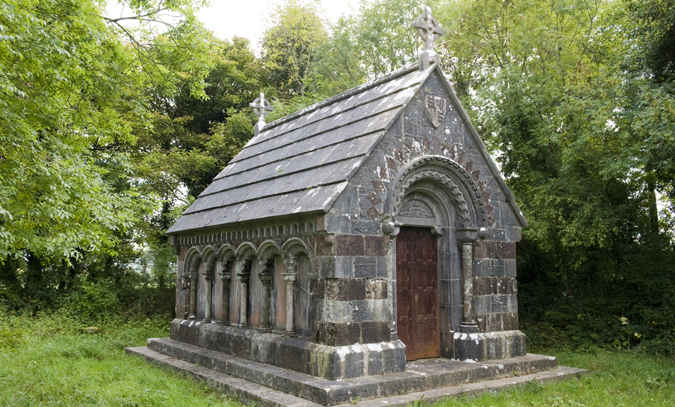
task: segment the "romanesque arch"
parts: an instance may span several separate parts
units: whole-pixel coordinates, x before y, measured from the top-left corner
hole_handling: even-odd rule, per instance
[[[452,357],[453,346],[452,333],[458,330],[461,324],[475,326],[473,315],[473,245],[486,221],[485,209],[476,184],[470,176],[458,163],[441,156],[425,156],[412,161],[401,169],[391,183],[385,203],[385,227],[389,227],[395,243],[389,247],[390,263],[396,265],[396,277],[392,279],[392,291],[397,294],[392,297],[393,329],[409,348],[406,353],[407,358],[432,357],[441,356]],[[435,318],[430,324],[417,322],[424,313],[424,321]],[[427,260],[418,256],[430,256]]]
[[[260,327],[266,330],[270,329],[277,319],[278,299],[278,287],[284,286],[277,281],[281,278],[281,273],[277,272],[279,264],[283,258],[281,250],[275,242],[271,240],[266,240],[259,246],[257,255],[260,268],[260,272],[258,276],[262,284],[262,299],[261,322]]]
[[[286,310],[285,314],[286,320],[286,332],[307,336],[311,335],[313,326],[315,308],[313,305],[311,296],[309,294],[312,290],[312,279],[311,272],[313,268],[311,263],[309,250],[303,240],[299,238],[292,238],[287,240],[281,248],[284,256],[285,273],[281,274],[286,285],[286,301],[285,299]]]

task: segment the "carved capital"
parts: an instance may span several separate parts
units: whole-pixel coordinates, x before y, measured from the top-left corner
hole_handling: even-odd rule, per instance
[[[290,282],[295,282],[297,277],[297,274],[295,273],[282,273],[282,276],[285,282],[289,283]]]
[[[457,229],[457,240],[463,244],[470,244],[474,242],[474,241],[478,239],[478,229],[474,228],[467,228],[463,229]]]
[[[188,275],[182,275],[180,278],[179,283],[180,284],[179,286],[182,291],[186,291],[190,289],[190,276]]]
[[[291,258],[287,257],[282,261],[284,261],[284,265],[287,272],[295,272],[296,266],[297,266],[297,262],[295,258]]]
[[[200,256],[197,256],[193,257],[190,263],[189,272],[191,278],[197,278],[198,274],[199,266],[202,260]]]
[[[250,274],[241,273],[237,273],[237,276],[240,282],[248,282],[250,278]]]
[[[231,278],[231,268],[233,264],[233,259],[230,259],[226,260],[221,260],[221,268],[218,273],[221,280],[227,280]]]
[[[297,272],[297,268],[299,256],[303,254],[307,255],[306,251],[304,247],[298,244],[297,244],[288,249],[284,258],[284,262],[286,269],[287,273],[291,272],[293,273]]]
[[[261,275],[266,274],[273,275],[275,269],[276,263],[276,262],[275,258],[269,258],[262,262],[261,260],[261,271],[262,269]]]
[[[275,257],[281,257],[281,252],[276,246],[272,245],[267,245],[264,249],[259,255],[258,260],[262,270],[265,272],[269,268],[274,269],[275,261]]]
[[[216,262],[217,262],[217,258],[215,254],[211,253],[206,258],[204,262],[204,274],[206,279],[210,280],[214,278]]]
[[[249,276],[251,272],[252,266],[252,262],[251,260],[247,260],[242,263],[241,269],[237,272],[238,277],[239,276]]]

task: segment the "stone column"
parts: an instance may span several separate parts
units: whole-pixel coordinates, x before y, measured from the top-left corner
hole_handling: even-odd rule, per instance
[[[297,275],[294,271],[289,273],[282,273],[282,276],[286,284],[286,332],[290,334],[294,334],[294,321],[293,317],[294,311],[294,295],[295,283]]]
[[[193,321],[196,317],[197,291],[198,272],[199,264],[202,260],[199,258],[193,258],[190,267],[190,294],[189,319]]]
[[[222,301],[221,305],[222,313],[220,323],[222,325],[230,325],[230,313],[229,302],[231,286],[231,261],[223,261],[221,272],[220,270],[219,277],[221,278],[222,286]]]
[[[213,313],[212,306],[213,298],[213,288],[214,270],[216,262],[216,258],[213,254],[208,257],[204,263],[204,271],[206,283],[206,305],[204,317],[203,322],[208,323],[214,322],[213,321],[212,317]]]
[[[264,267],[262,272],[258,275],[263,285],[263,302],[262,315],[261,328],[268,330],[271,326],[270,320],[271,298],[271,286],[273,278],[275,259],[266,259],[262,265]]]
[[[471,333],[479,332],[476,324],[473,304],[474,298],[474,284],[473,261],[473,243],[478,237],[476,229],[458,229],[457,234],[458,239],[461,244],[462,258],[463,303],[463,320],[460,328],[462,332]]]
[[[240,314],[240,326],[246,329],[249,325],[248,316],[248,283],[250,276],[251,264],[251,260],[245,260],[244,264],[242,265],[242,269],[237,275],[241,285],[241,291]]]
[[[206,305],[204,317],[203,322],[208,323],[214,322],[212,320],[212,304],[213,280],[213,276],[206,275]]]
[[[386,215],[382,224],[382,230],[384,234],[389,236],[387,244],[387,263],[388,285],[388,292],[395,294],[389,296],[390,334],[390,340],[395,341],[399,340],[398,334],[397,311],[397,277],[396,266],[397,262],[396,253],[396,237],[400,232],[401,222],[394,222]]]

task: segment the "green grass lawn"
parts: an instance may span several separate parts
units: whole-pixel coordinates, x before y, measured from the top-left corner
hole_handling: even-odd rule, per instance
[[[10,316],[4,313],[0,318],[0,406],[84,406],[88,405],[115,406],[241,406],[236,399],[217,394],[199,382],[151,365],[140,358],[124,355],[124,347],[144,345],[147,337],[168,337],[168,319],[157,318],[153,319],[101,323],[95,333],[88,333],[85,326],[63,315],[41,315],[37,317]],[[674,360],[646,355],[635,351],[610,352],[602,351],[580,353],[546,350],[536,352],[557,356],[561,364],[588,369],[590,373],[579,379],[541,385],[534,383],[495,395],[487,394],[477,398],[451,399],[437,404],[445,406],[469,405],[484,406],[675,406],[675,365]]]
[[[541,350],[537,352],[559,357],[560,365],[570,366],[588,369],[590,372],[580,378],[541,385],[531,382],[522,387],[495,394],[486,394],[478,398],[454,399],[437,404],[444,407],[464,405],[481,406],[534,406],[538,407],[625,406],[675,406],[675,365],[673,360],[650,356],[630,351],[613,352],[599,351],[592,353],[581,353]]]
[[[0,318],[0,406],[219,406],[239,407],[240,403],[234,399],[216,393],[203,384],[170,371],[151,366],[144,359],[124,355],[124,348],[130,346],[143,346],[148,337],[168,336],[169,319],[161,319],[103,323],[97,333],[87,333],[86,327],[68,318],[56,315],[33,318],[4,316]]]

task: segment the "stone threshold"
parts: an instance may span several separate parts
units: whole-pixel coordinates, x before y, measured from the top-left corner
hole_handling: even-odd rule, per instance
[[[136,348],[127,348],[127,353],[143,355],[147,360],[183,371],[207,381],[217,388],[246,400],[272,405],[304,405],[308,403],[328,406],[354,402],[363,403],[376,398],[379,406],[404,404],[417,400],[425,393],[424,400],[462,394],[480,389],[500,388],[533,380],[546,380],[578,375],[585,372],[579,369],[558,367],[557,358],[531,354],[521,357],[477,363],[470,363],[444,359],[430,359],[408,362],[405,372],[386,375],[369,376],[341,381],[333,381],[233,356],[165,338],[148,340],[148,347]],[[270,401],[260,400],[261,395],[269,395]],[[530,376],[529,380],[521,381]]]

